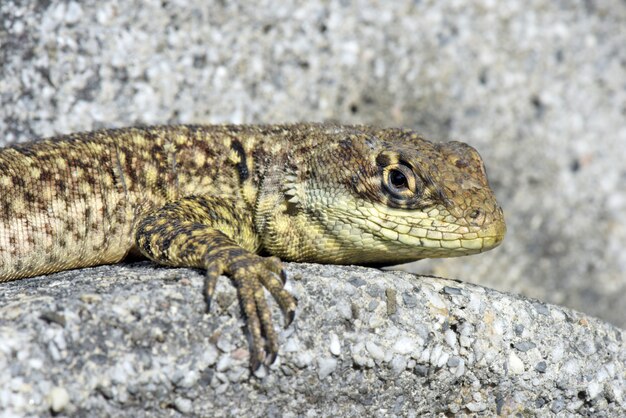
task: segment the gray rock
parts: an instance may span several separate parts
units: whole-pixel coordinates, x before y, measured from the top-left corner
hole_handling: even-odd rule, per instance
[[[281,349],[277,362],[251,376],[248,366],[248,346],[234,289],[226,278],[220,279],[215,295],[233,302],[228,307],[215,304],[210,315],[205,314],[202,293],[203,274],[195,270],[163,268],[144,262],[117,266],[107,266],[3,283],[0,298],[0,382],[0,409],[14,415],[48,415],[53,411],[87,412],[99,416],[169,416],[173,409],[185,414],[204,416],[259,416],[288,414],[344,415],[389,410],[398,415],[433,413],[454,414],[464,410],[490,415],[523,412],[539,415],[561,412],[614,416],[626,414],[626,348],[623,330],[563,307],[547,305],[550,316],[536,312],[534,301],[455,281],[359,267],[287,264],[288,277],[301,277],[288,283],[299,296],[295,323],[279,334]],[[383,307],[387,295],[371,289],[395,288],[399,293],[412,292],[416,302],[414,306],[399,305],[391,317]],[[360,309],[360,317],[348,325],[336,305],[343,301],[360,307],[378,301],[381,309]],[[56,347],[65,354],[58,358],[50,355],[50,341],[65,341]],[[46,320],[45,312],[53,312],[66,318],[63,324]],[[365,283],[355,290],[348,278],[357,276]],[[466,344],[452,344],[455,333],[465,336]],[[220,338],[229,341],[228,350],[215,347]],[[271,303],[276,323],[281,323],[279,309]],[[330,352],[329,341],[347,349]],[[150,330],[156,327],[167,331],[157,338]],[[130,309],[141,309],[141,316],[128,317]],[[445,291],[451,286],[460,289],[461,293]],[[379,327],[369,327],[374,316]],[[523,340],[517,331],[523,325]]]
[[[414,127],[431,137],[461,139],[477,147],[485,159],[493,187],[505,210],[509,231],[502,248],[480,256],[451,260],[427,260],[405,267],[417,273],[466,278],[480,284],[568,306],[626,327],[626,192],[624,111],[626,104],[625,30],[626,3],[620,0],[597,2],[498,2],[483,0],[468,2],[352,2],[342,1],[168,2],[4,0],[0,2],[0,143],[5,144],[60,133],[137,124],[174,123],[328,121]],[[448,281],[441,292],[435,279],[393,279],[412,286],[386,282],[372,287],[360,272],[345,277],[344,297],[330,303],[314,277],[293,281],[295,288],[314,296],[300,306],[326,306],[331,314],[310,322],[301,318],[280,337],[293,351],[283,351],[276,366],[255,373],[262,389],[261,400],[280,399],[267,415],[304,413],[301,405],[287,409],[297,399],[290,387],[311,376],[320,358],[337,357],[337,369],[324,381],[295,394],[314,403],[310,414],[321,411],[326,387],[339,392],[357,414],[380,404],[396,414],[419,415],[430,395],[442,395],[434,409],[454,414],[469,410],[513,414],[520,403],[544,416],[548,411],[623,415],[623,347],[622,332],[586,316],[547,304],[528,301]],[[231,401],[243,386],[243,400],[258,399],[246,378],[246,352],[236,299],[218,299],[212,316],[204,316],[199,292],[165,279],[176,271],[134,266],[123,270],[105,268],[57,276],[59,284],[75,278],[77,287],[48,288],[53,279],[41,278],[0,286],[0,410],[46,413],[53,388],[64,387],[70,396],[63,413],[82,415],[154,415],[186,410],[188,398],[199,411],[241,411]],[[397,314],[387,318],[386,288],[398,290]],[[386,353],[377,363],[365,347],[369,340]],[[457,316],[439,318],[424,307],[437,305]],[[453,402],[469,387],[478,393],[481,387],[490,393]],[[178,369],[196,373],[189,382],[179,378]],[[327,338],[329,331],[337,335],[339,346]],[[388,390],[390,375],[398,385]],[[408,327],[406,312],[415,313]],[[294,280],[302,270],[292,267]],[[437,382],[425,390],[422,382]],[[315,330],[321,320],[327,328]]]
[[[562,2],[539,0],[529,2],[477,0],[459,5],[453,2],[362,2],[310,0],[277,4],[273,0],[152,2],[49,0],[3,0],[0,5],[0,144],[63,133],[137,124],[239,122],[338,121],[414,128],[436,139],[461,139],[477,147],[485,159],[493,187],[504,208],[509,231],[502,248],[481,256],[455,260],[430,260],[405,267],[414,272],[449,277],[469,277],[486,286],[572,307],[626,327],[626,236],[625,107],[626,3],[621,0]]]

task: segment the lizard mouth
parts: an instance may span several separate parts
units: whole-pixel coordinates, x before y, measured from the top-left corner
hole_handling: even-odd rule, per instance
[[[480,253],[490,250],[498,246],[503,240],[506,233],[506,225],[503,218],[500,213],[494,220],[477,231],[471,232],[462,237],[454,237],[454,239],[447,239],[446,234],[442,234],[442,238],[436,239],[427,237],[419,239],[420,245],[415,245],[407,251],[413,255],[417,255],[421,258],[428,258],[451,257],[462,256]],[[400,241],[404,240],[407,238],[401,238]]]
[[[503,220],[497,220],[492,222],[488,227],[482,230],[478,234],[479,238],[477,239],[482,239],[482,246],[481,251],[486,251],[496,247],[502,242],[506,233],[506,225]]]
[[[467,250],[468,254],[488,251],[498,246],[503,240],[506,233],[506,226],[501,208],[498,208],[495,214],[495,218],[489,224],[484,226],[474,234],[475,236],[470,239],[464,238],[460,239],[460,246],[459,250]]]

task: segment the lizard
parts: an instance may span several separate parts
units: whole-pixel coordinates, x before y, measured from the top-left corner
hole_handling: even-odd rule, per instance
[[[229,276],[236,288],[250,338],[250,362],[252,369],[274,362],[280,348],[266,296],[267,290],[281,308],[287,327],[294,319],[297,301],[284,287],[286,275],[280,261],[375,265],[397,264],[425,258],[461,256],[483,252],[500,245],[506,230],[503,213],[490,188],[482,159],[476,150],[463,142],[430,142],[412,130],[354,125],[301,123],[268,125],[171,125],[109,129],[58,136],[27,143],[13,144],[0,151],[0,282],[103,264],[118,263],[130,255],[140,255],[162,265],[205,269],[203,293],[208,312],[219,275]]]

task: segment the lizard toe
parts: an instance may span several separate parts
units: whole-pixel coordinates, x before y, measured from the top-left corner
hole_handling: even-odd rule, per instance
[[[264,354],[264,342],[262,334],[263,330],[262,321],[272,320],[267,318],[261,319],[259,316],[257,301],[259,298],[258,293],[262,293],[262,288],[259,282],[253,275],[249,275],[244,269],[234,271],[233,278],[238,287],[238,294],[242,308],[245,314],[250,342],[250,362],[252,370],[256,371],[263,362]]]
[[[281,283],[278,279],[276,273],[265,271],[259,273],[259,278],[264,287],[267,289],[279,305],[285,318],[285,328],[289,326],[295,317],[296,301],[294,297],[289,292],[285,290]]]
[[[278,337],[272,322],[270,310],[266,300],[263,288],[259,286],[254,295],[257,309],[257,313],[260,320],[262,331],[265,337],[265,354],[267,363],[271,365],[275,360],[278,354]]]
[[[287,276],[285,271],[283,268],[280,258],[273,256],[265,258],[265,262],[268,270],[272,272],[277,274],[280,278],[283,286],[284,286],[287,280]]]
[[[203,294],[205,299],[206,307],[206,313],[210,312],[211,303],[217,283],[218,278],[224,271],[224,265],[220,260],[216,260],[207,265],[206,272],[204,281],[204,285]]]

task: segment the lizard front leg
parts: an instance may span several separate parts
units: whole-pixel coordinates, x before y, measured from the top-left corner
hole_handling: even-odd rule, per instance
[[[254,254],[259,246],[250,215],[245,216],[249,211],[241,203],[230,197],[191,196],[168,204],[141,217],[136,230],[136,245],[145,256],[158,263],[172,266],[202,268],[206,270],[204,293],[208,309],[219,275],[226,274],[232,279],[237,288],[239,299],[246,317],[251,340],[250,360],[253,370],[257,369],[266,357],[270,365],[275,360],[278,350],[278,341],[263,288],[268,290],[278,303],[286,319],[286,326],[290,325],[295,313],[296,301],[283,287],[285,276],[280,260],[276,257],[264,257]]]

